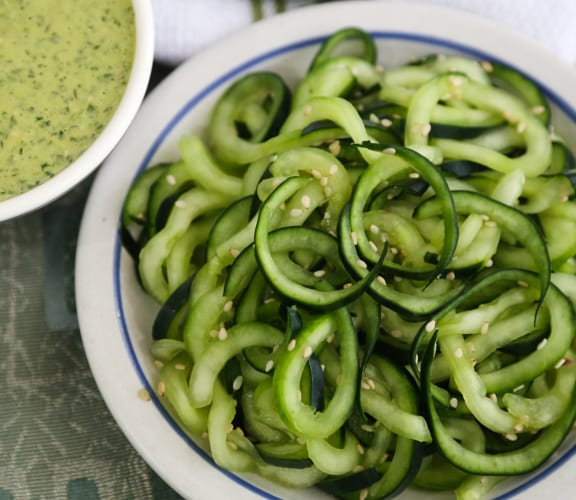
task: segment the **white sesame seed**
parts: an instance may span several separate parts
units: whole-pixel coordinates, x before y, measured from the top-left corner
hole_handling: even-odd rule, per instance
[[[340,141],[336,140],[337,141],[333,141],[329,146],[329,152],[335,156],[339,154],[341,150],[341,148]]]
[[[157,386],[157,391],[159,395],[161,397],[165,395],[166,391],[166,386],[164,382],[162,381],[160,381]]]
[[[369,227],[369,231],[373,234],[377,234],[380,232],[380,228],[375,224],[370,224]]]
[[[560,368],[566,363],[566,359],[564,358],[563,358],[559,360],[554,366],[555,369],[559,369]]]
[[[521,423],[519,423],[514,426],[514,431],[518,433],[523,431],[524,429],[524,425]]]
[[[446,275],[446,279],[449,281],[451,281],[455,280],[455,273],[453,271],[449,271]]]
[[[320,182],[321,186],[327,186],[329,181],[329,178],[327,176],[323,176],[320,178]]]
[[[527,288],[529,286],[528,283],[522,280],[518,280],[517,283],[518,286],[523,288]]]
[[[307,116],[311,114],[312,112],[312,106],[310,105],[306,105],[303,110],[304,117],[305,116]]]
[[[361,259],[358,259],[357,261],[357,265],[361,268],[363,269],[367,269],[367,263]]]
[[[361,388],[365,390],[370,390],[370,386],[365,382],[363,381],[361,384]]]
[[[399,251],[396,247],[390,247],[389,250],[391,254],[396,255],[400,252]]]
[[[307,345],[303,352],[303,357],[307,359],[308,358],[310,358],[313,352],[312,347]]]
[[[450,406],[451,407],[455,409],[458,407],[458,399],[456,397],[452,397],[449,402]]]
[[[367,383],[371,390],[375,390],[376,389],[376,385],[373,379],[369,378],[368,380],[367,378]]]
[[[306,195],[303,195],[301,199],[301,203],[304,208],[306,209],[310,208],[311,204],[311,201],[310,196]]]
[[[462,348],[458,347],[454,352],[454,356],[457,358],[462,358],[464,354]]]
[[[180,208],[185,208],[186,206],[186,202],[183,200],[177,200],[174,204],[175,207]]]
[[[370,113],[369,117],[369,121],[376,124],[379,123],[379,119],[377,115],[374,113]]]
[[[290,216],[293,217],[298,217],[302,215],[303,213],[302,209],[296,208],[294,208],[290,210]]]
[[[317,179],[321,179],[322,177],[322,176],[321,172],[315,169],[312,169],[311,171],[311,175],[315,178]]]
[[[522,133],[526,130],[526,124],[523,122],[519,122],[516,127],[517,132],[521,134]]]
[[[490,325],[488,321],[484,321],[481,326],[480,329],[480,334],[484,335],[488,333],[489,327]]]
[[[429,333],[433,332],[435,330],[436,326],[436,321],[434,320],[430,320],[425,326],[425,331]]]
[[[369,241],[369,245],[371,249],[375,252],[378,252],[378,248],[376,244],[372,241]]]
[[[382,152],[386,154],[392,154],[392,155],[396,153],[396,149],[391,147],[390,147],[383,149],[383,151]]]
[[[344,289],[347,289],[351,287],[352,287],[352,283],[348,282],[347,283],[343,283],[345,284],[341,287]]]
[[[494,228],[492,227],[497,227],[497,225],[495,221],[492,220],[488,220],[484,222],[484,226]]]
[[[358,237],[356,232],[353,231],[350,233],[352,241],[355,246],[358,244]]]
[[[359,443],[357,443],[356,448],[359,454],[362,455],[365,453],[365,450],[363,446]]]
[[[518,392],[524,389],[525,386],[526,385],[522,384],[518,386],[513,389],[513,392]]]
[[[332,192],[332,188],[330,186],[326,186],[324,189],[324,193],[327,198],[329,198],[331,196]]]
[[[486,268],[491,268],[494,264],[493,260],[492,259],[488,259],[485,265]]]
[[[166,176],[166,180],[167,184],[172,185],[172,186],[176,184],[176,178],[171,174],[170,174]]]
[[[243,379],[242,375],[238,375],[234,380],[232,384],[232,387],[234,391],[238,391],[241,387],[243,383]]]
[[[409,173],[408,177],[412,179],[418,179],[420,178],[420,174],[416,172],[413,172]]]
[[[289,351],[293,351],[296,345],[296,339],[291,339],[287,346],[287,350]]]
[[[482,68],[487,72],[489,73],[493,71],[493,65],[488,61],[483,61],[480,63]]]
[[[496,394],[495,393],[491,393],[489,396],[492,401],[497,402],[498,400],[498,398]]]
[[[272,360],[268,360],[265,366],[265,372],[271,372],[274,367],[274,361]]]
[[[505,435],[504,433],[504,438],[510,441],[516,441],[518,438],[517,434],[513,433],[506,433]]]
[[[222,341],[226,340],[228,336],[228,334],[227,330],[223,327],[221,327],[218,331],[218,339]]]
[[[538,105],[531,108],[531,112],[535,115],[539,115],[545,112],[545,107],[541,105]]]
[[[334,333],[330,335],[326,340],[327,343],[329,344],[333,342],[335,338],[335,334]]]
[[[142,388],[138,391],[138,395],[139,399],[140,399],[147,402],[148,401],[150,401],[150,395],[148,391],[146,389]]]
[[[547,338],[543,338],[539,343],[537,346],[537,350],[539,350],[543,349],[546,345],[548,341],[548,339]]]
[[[387,128],[391,126],[393,123],[390,119],[386,118],[384,118],[380,120],[380,123],[382,126]]]
[[[224,312],[231,312],[234,304],[232,300],[229,300],[224,304],[223,309]]]
[[[174,368],[179,371],[185,371],[187,368],[186,364],[182,363],[178,363],[174,365]]]
[[[378,282],[384,286],[388,285],[384,277],[380,275],[376,278]]]
[[[326,271],[322,269],[318,270],[317,270],[312,274],[316,277],[322,277],[326,275]]]

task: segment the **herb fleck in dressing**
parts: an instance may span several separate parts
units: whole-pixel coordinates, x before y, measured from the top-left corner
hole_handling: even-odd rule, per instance
[[[123,94],[131,70],[135,40],[134,14],[130,0],[0,0],[0,200],[15,196],[51,178],[75,160],[94,140],[110,120]]]

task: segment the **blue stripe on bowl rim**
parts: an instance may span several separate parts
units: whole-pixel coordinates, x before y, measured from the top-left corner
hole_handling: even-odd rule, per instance
[[[166,409],[156,394],[136,354],[124,313],[120,279],[120,270],[122,263],[120,234],[118,230],[114,246],[114,296],[120,329],[132,364],[144,388],[150,393],[151,399],[157,409],[179,436],[205,461],[215,467],[239,485],[263,498],[277,500],[281,499],[254,485],[239,476],[216,465],[209,454],[197,445],[182,429]],[[252,58],[228,71],[199,91],[187,101],[161,131],[148,150],[136,172],[135,177],[147,167],[151,159],[169,134],[189,112],[203,100],[222,86],[230,83],[241,74],[260,64],[279,56],[311,46],[320,44],[326,37],[310,37],[293,43],[287,44]],[[449,50],[454,50],[481,60],[490,60],[504,63],[514,67],[509,62],[500,60],[496,57],[481,50],[467,45],[442,38],[394,31],[369,31],[375,39],[386,40],[396,40],[421,43],[427,43]],[[552,463],[545,467],[534,476],[496,499],[500,500],[509,499],[523,492],[550,475],[576,455],[576,442]],[[528,76],[538,84],[548,99],[572,121],[576,122],[576,110],[541,81],[528,74]]]

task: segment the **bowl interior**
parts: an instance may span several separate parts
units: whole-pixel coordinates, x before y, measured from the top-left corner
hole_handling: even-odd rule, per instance
[[[35,187],[16,196],[0,201],[0,222],[22,215],[42,207],[61,196],[83,180],[99,166],[121,138],[133,119],[142,101],[146,91],[151,70],[154,52],[154,30],[151,4],[149,0],[133,0],[132,4],[134,12],[135,28],[135,47],[132,66],[127,85],[115,112],[106,126],[87,149],[73,162],[53,177]]]
[[[80,241],[78,268],[79,311],[83,336],[90,362],[101,390],[112,412],[133,444],[150,464],[171,486],[184,495],[197,494],[199,499],[216,491],[250,499],[257,495],[268,498],[323,498],[317,490],[289,491],[252,476],[240,476],[221,470],[213,464],[202,438],[188,435],[156,394],[157,370],[149,353],[151,327],[157,307],[142,291],[135,276],[132,260],[122,249],[116,227],[124,194],[135,176],[150,164],[178,159],[177,141],[184,133],[202,134],[210,111],[219,94],[233,81],[244,73],[262,69],[280,72],[291,85],[300,79],[320,42],[340,25],[361,24],[375,37],[379,50],[379,60],[385,68],[404,63],[412,58],[433,53],[464,54],[481,59],[500,60],[525,72],[541,84],[552,104],[554,119],[558,129],[572,144],[576,144],[576,101],[565,91],[569,86],[550,76],[539,64],[551,64],[557,69],[563,67],[543,52],[532,53],[532,64],[527,64],[525,41],[500,34],[508,43],[502,51],[498,40],[483,44],[486,24],[457,14],[454,19],[464,23],[462,35],[446,36],[440,24],[434,34],[415,26],[397,30],[394,17],[386,22],[387,29],[379,28],[377,22],[366,17],[355,19],[345,2],[339,16],[330,26],[312,27],[313,21],[329,10],[317,10],[304,24],[302,36],[285,35],[267,50],[256,42],[262,34],[257,30],[273,31],[302,25],[303,17],[294,16],[285,18],[283,27],[279,21],[246,33],[192,60],[174,72],[147,100],[140,114],[98,178],[90,198]],[[547,467],[529,476],[511,479],[496,490],[497,495],[510,495],[523,492],[554,471],[576,453],[576,436],[574,431]],[[100,317],[110,317],[113,331],[103,339],[96,336],[103,334],[93,324],[97,316],[93,307],[87,308],[88,280],[103,281],[110,298],[108,303],[97,311]],[[137,401],[136,392],[142,386],[152,397],[145,408]],[[119,349],[114,377],[108,372],[111,362],[109,352]],[[432,494],[409,490],[401,498],[430,498]],[[88,265],[107,272],[109,277],[99,277]],[[125,381],[124,387],[118,388],[117,375]],[[109,185],[113,178],[116,184],[110,193]],[[113,220],[101,223],[103,215]],[[568,74],[572,82],[576,84],[576,76]],[[151,437],[151,429],[155,430],[157,438]],[[119,164],[126,168],[118,173]]]

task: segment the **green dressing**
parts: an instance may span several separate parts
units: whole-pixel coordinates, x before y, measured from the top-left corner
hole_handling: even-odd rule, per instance
[[[56,175],[85,151],[111,119],[124,93],[132,66],[135,42],[135,23],[131,0],[0,0],[0,200],[18,195]]]

